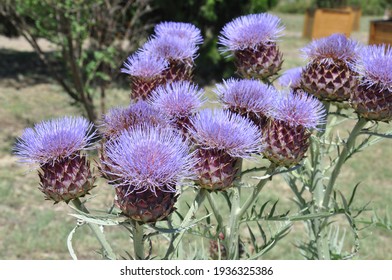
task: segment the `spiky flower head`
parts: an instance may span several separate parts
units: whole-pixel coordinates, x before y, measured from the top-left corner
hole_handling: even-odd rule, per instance
[[[146,99],[154,88],[163,83],[164,71],[168,69],[169,63],[165,58],[156,56],[145,52],[139,52],[132,55],[124,62],[124,66],[121,70],[121,72],[130,75],[132,83],[132,87],[131,98],[135,100],[142,99]]]
[[[303,68],[301,67],[294,67],[296,68],[291,68],[282,73],[281,77],[278,80],[278,82],[281,86],[290,88],[294,90],[300,89],[301,85],[301,76]]]
[[[239,17],[226,24],[223,28],[219,37],[219,44],[223,46],[222,51],[236,51],[250,48],[256,50],[261,45],[268,45],[276,42],[277,39],[281,34],[284,28],[279,17],[266,13],[262,13],[258,14],[253,14]]]
[[[143,46],[141,52],[171,61],[174,60],[185,61],[189,60],[193,61],[197,53],[198,47],[187,40],[182,39],[177,37],[169,36],[164,36],[160,37],[154,37],[149,39]]]
[[[194,63],[194,59],[196,58],[198,47],[194,44],[187,40],[178,37],[170,36],[162,36],[158,37],[154,37],[145,43],[141,51],[142,52],[157,56],[165,59],[169,61],[169,68],[164,71],[164,79],[165,83],[181,80],[191,80]]]
[[[152,94],[149,100],[154,107],[157,108],[165,114],[170,118],[174,120],[179,119],[190,116],[197,112],[205,101],[202,97],[204,93],[204,91],[194,84],[188,81],[178,81],[158,87]]]
[[[235,179],[238,171],[238,163],[241,158],[249,158],[252,153],[258,153],[262,150],[261,141],[261,134],[257,126],[250,120],[226,110],[219,109],[213,110],[209,109],[205,109],[191,119],[190,137],[193,139],[196,145],[196,155],[198,162],[195,169],[197,174],[197,183],[203,188],[215,191],[220,191],[230,187]]]
[[[273,15],[265,13],[253,14],[237,18],[226,24],[221,32],[218,43],[222,46],[221,51],[225,53],[234,54],[237,71],[243,78],[250,78],[265,79],[277,73],[280,69],[283,61],[282,54],[279,50],[276,44],[276,40],[284,29],[279,18]]]
[[[15,154],[19,157],[22,162],[39,165],[40,190],[45,194],[46,198],[55,201],[55,203],[62,201],[68,202],[72,199],[86,195],[94,186],[94,178],[91,173],[90,168],[90,164],[87,160],[86,156],[81,152],[90,146],[95,134],[92,130],[93,125],[85,119],[81,117],[64,117],[60,118],[41,122],[35,125],[34,128],[27,128],[19,139],[15,146]]]
[[[192,137],[195,141],[197,145],[204,149],[214,149],[224,151],[233,157],[242,158],[247,158],[251,156],[251,154],[260,152],[261,149],[260,132],[259,128],[248,119],[226,110],[218,109],[213,110],[209,109],[204,109],[191,119],[192,129],[191,128]]]
[[[117,107],[110,109],[108,113],[103,116],[102,121],[101,129],[103,134],[107,140],[117,137],[122,131],[131,128],[145,124],[153,126],[169,126],[169,120],[162,112],[145,101],[141,100],[137,102],[132,104],[127,107]]]
[[[200,29],[194,25],[190,23],[178,22],[163,22],[156,25],[154,29],[155,33],[157,37],[166,37],[164,36],[173,37],[177,37],[183,40],[191,42],[192,44],[199,45],[203,43],[203,38]]]
[[[181,186],[187,180],[193,178],[193,168],[195,164],[195,160],[187,142],[183,140],[182,136],[178,133],[170,128],[164,128],[148,126],[140,126],[122,132],[120,136],[114,141],[108,142],[106,147],[107,159],[105,162],[111,169],[109,177],[113,178],[113,182],[116,186],[116,203],[125,215],[137,221],[144,222],[154,222],[164,219],[175,210],[174,204],[177,198],[177,188]]]
[[[314,95],[321,100],[330,101],[343,101],[348,100],[351,91],[353,91],[357,85],[356,74],[352,67],[358,57],[358,53],[360,49],[359,43],[354,40],[347,38],[342,34],[334,34],[330,36],[312,41],[309,45],[302,49],[309,62],[302,72],[301,86],[304,90]]]
[[[361,53],[359,62],[356,66],[356,70],[362,79],[361,82],[362,85],[369,86],[377,85],[384,89],[388,89],[392,93],[392,47],[389,45],[371,45],[364,48]]]
[[[192,169],[194,162],[188,143],[184,141],[180,134],[171,128],[167,128],[148,126],[140,126],[123,131],[115,141],[107,142],[106,151],[109,161],[105,163],[111,166],[113,175],[115,175],[118,179],[116,184],[129,186],[129,192],[142,192],[148,190],[154,192],[158,189],[165,192],[176,192],[176,187],[182,184],[184,180],[192,178]]]
[[[127,74],[131,76],[139,77],[147,79],[151,79],[156,77],[160,75],[168,66],[168,62],[166,59],[142,52],[141,52],[130,55],[124,63],[124,67],[121,68],[121,72]]]
[[[296,94],[290,93],[280,98],[277,104],[274,117],[269,120],[263,131],[263,141],[267,144],[263,155],[276,165],[288,167],[298,164],[304,157],[309,145],[310,130],[315,129],[321,124],[325,122],[326,112],[321,102],[316,99],[305,94]]]
[[[317,60],[321,62],[334,63],[338,61],[342,61],[348,64],[352,63],[358,58],[360,47],[360,43],[347,37],[343,34],[333,34],[333,35],[315,40],[302,49],[302,51],[307,59],[312,60]]]
[[[92,130],[93,124],[89,122],[83,117],[64,117],[41,122],[35,125],[34,128],[29,128],[25,129],[21,137],[18,141],[15,147],[15,154],[19,157],[22,162],[33,164],[37,164],[41,166],[48,163],[52,164],[53,163],[60,160],[71,157],[83,150],[89,147],[95,134]]]
[[[220,101],[226,109],[249,118],[258,125],[262,126],[265,123],[267,116],[268,118],[275,107],[276,100],[279,95],[273,86],[268,86],[257,80],[251,79],[237,79],[231,78],[223,82],[223,84],[218,84],[216,87],[215,92],[218,96]]]
[[[204,91],[198,87],[198,86],[187,81],[179,81],[177,82],[169,83],[164,86],[158,87],[152,94],[150,101],[153,107],[157,108],[161,112],[169,119],[170,119],[174,126],[182,131],[187,136],[187,128],[189,125],[189,118],[197,112],[205,101],[202,97]]]
[[[357,89],[351,93],[350,99],[350,103],[357,113],[362,117],[370,120],[381,121],[388,121],[392,120],[392,49],[390,46],[382,45],[371,45],[363,49],[360,60],[356,66],[356,70],[359,74],[359,84]]]
[[[297,95],[290,92],[288,94],[284,94],[281,98],[277,99],[277,103],[276,108],[273,114],[275,119],[283,121],[293,127],[300,126],[304,127],[308,129],[317,129],[321,124],[325,123],[326,119],[326,111],[323,104],[315,98],[306,94]]]

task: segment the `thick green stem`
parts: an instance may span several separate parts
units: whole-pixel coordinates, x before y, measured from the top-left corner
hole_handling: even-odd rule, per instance
[[[241,196],[241,187],[236,187],[232,190],[234,191],[233,197],[231,213],[229,227],[227,230],[226,235],[228,238],[227,246],[229,254],[228,255],[228,259],[239,259],[239,234],[240,230],[239,228],[240,222],[243,216],[246,212],[253,204],[257,198],[260,192],[266,183],[266,182],[270,180],[270,177],[264,179],[261,179],[253,190],[252,194],[248,196],[248,197],[242,206],[240,202]],[[267,169],[266,174],[272,174],[276,167],[272,162],[271,164]]]
[[[360,118],[354,127],[349,136],[346,143],[333,170],[325,192],[323,201],[322,206],[325,208],[327,208],[329,204],[330,198],[337,178],[340,173],[341,169],[343,165],[347,159],[347,157],[352,148],[355,146],[355,142],[357,137],[367,122],[367,120]]]
[[[214,199],[212,198],[211,193],[207,193],[207,198],[211,207],[212,211],[213,212],[216,219],[217,220],[218,228],[221,229],[223,228],[223,219],[219,212],[219,210],[216,204],[215,203]]]
[[[104,234],[101,230],[99,226],[97,224],[87,223],[87,224],[93,232],[101,245],[102,246],[103,254],[105,258],[115,260],[116,256],[110,245],[107,241]],[[88,214],[89,212],[85,206],[80,200],[81,199],[77,198],[72,200],[72,202],[76,209]]]
[[[137,260],[144,260],[145,257],[144,252],[144,236],[143,225],[136,221],[133,221],[133,242],[135,258]]]

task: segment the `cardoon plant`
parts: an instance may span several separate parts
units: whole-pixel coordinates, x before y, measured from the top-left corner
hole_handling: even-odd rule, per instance
[[[357,89],[351,92],[350,103],[357,113],[362,117],[369,120],[382,121],[389,122],[392,118],[392,49],[390,46],[382,45],[372,45],[366,47],[361,53],[359,62],[356,66],[356,69],[359,75],[359,84]]]
[[[179,188],[184,184],[185,180],[192,178],[192,172],[195,162],[187,141],[184,141],[181,135],[170,128],[165,128],[149,126],[140,126],[123,131],[114,141],[109,141],[106,146],[107,159],[104,163],[110,167],[110,176],[116,187],[116,203],[125,215],[134,220],[144,223],[155,222],[164,219],[175,210],[174,205],[176,201]]]
[[[63,201],[67,203],[71,200],[86,195],[94,186],[94,177],[91,172],[90,168],[90,164],[84,152],[92,143],[95,135],[92,124],[82,117],[64,117],[38,123],[32,128],[27,128],[19,139],[15,147],[16,155],[25,163],[39,165],[40,190],[45,194],[46,199],[52,200],[56,203]]]
[[[218,110],[205,109],[191,119],[191,126],[189,132],[196,145],[196,156],[198,160],[196,167],[197,181],[200,186],[209,190],[219,191],[229,188],[232,184],[236,176],[239,167],[237,164],[239,158],[249,158],[253,154],[260,153],[262,146],[260,137],[261,135],[259,128],[248,119],[236,114],[223,110]]]
[[[151,38],[144,45],[140,51],[140,53],[144,53],[155,56],[159,58],[167,60],[169,63],[169,67],[164,72],[164,79],[165,83],[183,80],[192,80],[192,73],[194,65],[194,59],[196,58],[198,47],[193,43],[188,40],[179,37],[171,36],[160,36]]]
[[[279,94],[274,87],[268,86],[257,80],[253,79],[236,79],[232,78],[223,82],[223,84],[218,84],[215,91],[219,98],[220,103],[222,103],[225,108],[233,112],[249,118],[251,120],[257,125],[262,128],[265,124],[268,117],[275,108],[275,102]]]
[[[277,73],[281,69],[282,61],[282,55],[276,43],[277,39],[281,34],[284,29],[279,18],[273,15],[265,13],[242,16],[237,18],[226,24],[223,28],[219,37],[219,43],[222,47],[222,52],[227,53],[234,56],[238,73],[245,78],[255,78],[264,79]]]
[[[309,139],[312,129],[317,129],[318,126],[325,122],[326,113],[324,107],[321,102],[314,98],[305,94],[297,95],[291,92],[278,98],[275,110],[272,117],[268,122],[263,131],[263,139],[266,144],[264,151],[264,156],[277,165],[288,167],[299,164],[303,158],[309,146]]]
[[[142,99],[143,100],[147,99],[152,90],[164,82],[164,71],[168,69],[169,64],[168,61],[161,57],[154,56],[144,52],[139,52],[128,57],[123,66],[124,66],[121,70],[121,72],[129,75],[131,80],[132,89],[131,90],[131,99],[136,100]]]
[[[90,226],[102,246],[102,257],[113,259],[117,257],[104,237],[104,226],[125,227],[130,234],[134,252],[126,252],[132,259],[146,259],[144,243],[150,244],[147,259],[156,258],[171,259],[180,257],[226,259],[257,259],[262,257],[287,235],[293,223],[304,222],[307,236],[298,245],[304,257],[310,259],[338,259],[351,258],[359,251],[358,223],[375,223],[356,218],[367,208],[352,206],[358,185],[353,188],[350,197],[346,197],[345,190],[336,190],[335,185],[343,167],[356,153],[384,138],[391,138],[392,132],[382,133],[380,121],[387,122],[392,119],[391,77],[392,69],[392,48],[384,46],[369,46],[359,53],[358,43],[338,34],[312,42],[304,50],[310,61],[305,67],[290,69],[278,80],[280,86],[290,88],[289,92],[277,91],[270,77],[278,72],[282,63],[282,55],[275,44],[282,30],[279,18],[268,13],[239,17],[224,27],[219,39],[224,51],[233,54],[241,79],[228,79],[217,85],[214,91],[219,96],[218,108],[201,110],[204,91],[190,81],[196,51],[202,40],[199,30],[191,24],[167,22],[156,25],[155,33],[139,52],[128,59],[122,72],[129,74],[134,82],[130,106],[113,108],[103,116],[101,126],[99,169],[113,193],[113,208],[88,212],[84,202],[79,199],[93,187],[94,179],[84,151],[90,146],[94,136],[92,125],[82,118],[67,117],[37,124],[34,128],[27,128],[15,146],[16,153],[22,161],[38,165],[42,190],[48,199],[67,202],[72,201],[78,222],[66,240],[71,256],[77,258],[71,242],[75,230],[85,224]],[[260,192],[276,176],[282,176],[291,191],[295,205],[283,213],[276,213],[287,205],[269,204]],[[359,119],[345,139],[339,131],[339,125],[346,120],[354,120],[354,109]],[[339,226],[348,227],[354,241],[348,253],[343,251],[344,238],[339,231]],[[341,101],[346,101],[349,95],[352,108],[342,110]],[[334,218],[345,218],[347,223],[340,219],[338,230],[333,227]],[[185,235],[192,246],[181,246]],[[391,228],[385,221],[376,221],[382,225]],[[179,204],[176,215],[171,215]],[[187,252],[188,248],[194,248],[194,252]],[[206,199],[210,207],[204,206]],[[367,126],[369,120],[374,122]]]
[[[187,134],[187,130],[189,125],[189,118],[193,116],[201,107],[204,102],[203,95],[204,91],[198,87],[198,86],[187,81],[178,81],[158,87],[152,94],[150,100],[149,100],[153,107],[156,108],[170,120],[174,126],[185,134]]]
[[[305,56],[309,61],[302,73],[302,88],[307,92],[312,94],[321,100],[336,101],[341,102],[349,99],[351,93],[356,87],[357,75],[353,68],[353,66],[358,57],[358,52],[360,48],[358,41],[347,38],[342,34],[334,34],[330,36],[313,41],[302,50]]]

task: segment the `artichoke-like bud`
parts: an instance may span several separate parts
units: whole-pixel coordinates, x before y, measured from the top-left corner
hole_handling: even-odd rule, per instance
[[[390,46],[380,45],[378,46],[372,45],[366,47],[361,54],[361,58],[356,67],[357,71],[359,74],[359,84],[357,90],[351,92],[350,103],[356,112],[362,117],[369,120],[388,122],[392,120],[392,49]]]
[[[196,157],[198,160],[196,167],[197,183],[203,188],[214,191],[220,191],[231,187],[236,177],[241,158],[249,158],[253,154],[260,153],[262,149],[260,129],[250,120],[239,115],[220,109],[213,110],[206,109],[201,111],[190,120],[191,126],[189,132],[196,145]]]
[[[131,80],[131,86],[132,90],[130,95],[132,100],[143,100],[147,99],[151,92],[158,86],[165,82],[165,72],[168,68],[169,64],[167,60],[144,52],[139,52],[127,58],[127,59],[124,63],[124,68],[121,69],[121,72],[129,75]]]
[[[235,79],[231,78],[216,86],[215,93],[218,95],[220,103],[222,103],[224,108],[229,110],[232,112],[248,118],[261,128],[265,125],[268,117],[275,108],[275,102],[279,94],[277,90],[272,86],[268,86],[257,80],[253,79]]]
[[[93,124],[81,117],[64,117],[41,122],[35,125],[34,128],[27,128],[19,139],[15,147],[15,152],[22,162],[39,165],[40,190],[45,194],[46,199],[52,200],[56,203],[63,201],[67,203],[71,200],[86,195],[94,186],[95,179],[90,170],[90,164],[86,156],[82,151],[89,147],[96,133],[92,132]]]
[[[314,129],[325,121],[326,112],[321,102],[314,98],[305,94],[297,95],[292,93],[281,97],[278,101],[275,113],[264,128],[263,133],[263,140],[266,145],[263,155],[276,165],[281,166],[290,167],[298,164],[303,158],[309,146],[309,138],[311,134],[311,129]]]
[[[352,67],[358,57],[359,47],[359,43],[351,39],[346,38],[343,34],[333,34],[333,35],[313,41],[302,50],[307,58],[310,60],[302,72],[302,80],[301,82],[303,90],[315,96],[321,100],[330,101],[335,101],[339,102],[348,100],[352,91],[355,90],[357,84],[356,73]]]
[[[283,61],[282,54],[277,46],[276,41],[284,29],[279,18],[273,15],[265,13],[253,14],[239,17],[226,24],[223,28],[219,37],[219,43],[222,47],[222,52],[227,53],[234,56],[238,73],[244,78],[248,78],[265,79],[277,73],[280,69]]]
[[[181,131],[185,136],[189,135],[187,131],[190,125],[189,118],[195,115],[201,107],[205,101],[203,97],[204,91],[198,87],[198,86],[187,81],[177,81],[157,88],[153,93],[149,101],[153,107],[158,109],[164,115],[169,119],[173,126]]]
[[[183,186],[187,180],[194,178],[193,173],[194,166],[196,162],[192,153],[190,153],[190,149],[188,141],[184,141],[181,134],[171,128],[166,128],[143,125],[123,131],[117,138],[106,143],[106,153],[107,159],[104,163],[110,167],[110,173],[108,177],[113,178],[112,182],[115,186],[117,195],[115,200],[118,207],[122,210],[123,214],[134,220],[144,223],[154,222],[165,219],[168,215],[174,211],[179,187]]]
[[[194,59],[196,58],[198,47],[193,42],[174,36],[159,36],[150,38],[150,40],[145,43],[141,51],[142,53],[146,53],[168,61],[169,65],[163,73],[164,77],[164,83],[167,83],[175,81],[188,80],[188,81],[192,80],[194,64]]]

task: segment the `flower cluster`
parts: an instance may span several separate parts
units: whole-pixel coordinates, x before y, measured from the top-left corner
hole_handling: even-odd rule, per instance
[[[215,85],[213,92],[219,97],[218,109],[202,109],[205,104],[204,91],[192,81],[193,68],[199,45],[203,42],[200,30],[192,24],[177,22],[164,22],[157,25],[148,41],[126,60],[121,72],[130,76],[132,92],[130,105],[123,107],[115,107],[102,116],[100,128],[101,140],[99,151],[99,172],[115,189],[116,195],[115,202],[125,216],[142,223],[152,223],[164,219],[175,210],[175,204],[182,187],[192,180],[198,187],[213,191],[225,191],[234,185],[243,160],[252,159],[257,160],[262,155],[275,166],[290,167],[300,164],[305,157],[313,130],[319,130],[326,122],[326,111],[322,102],[344,102],[352,106],[361,118],[378,121],[390,121],[392,117],[392,48],[384,46],[372,46],[361,48],[357,42],[339,34],[313,41],[303,50],[308,60],[307,66],[287,70],[278,80],[282,89],[278,90],[268,79],[280,71],[283,60],[276,41],[284,29],[279,18],[269,14],[263,13],[239,17],[224,26],[219,37],[222,52],[234,56],[239,77],[229,78]],[[65,117],[37,124],[34,128],[27,128],[15,147],[16,153],[23,162],[38,164],[41,189],[50,200],[66,202],[87,194],[93,187],[95,177],[90,170],[85,150],[91,146],[95,137],[92,124],[80,117]]]

